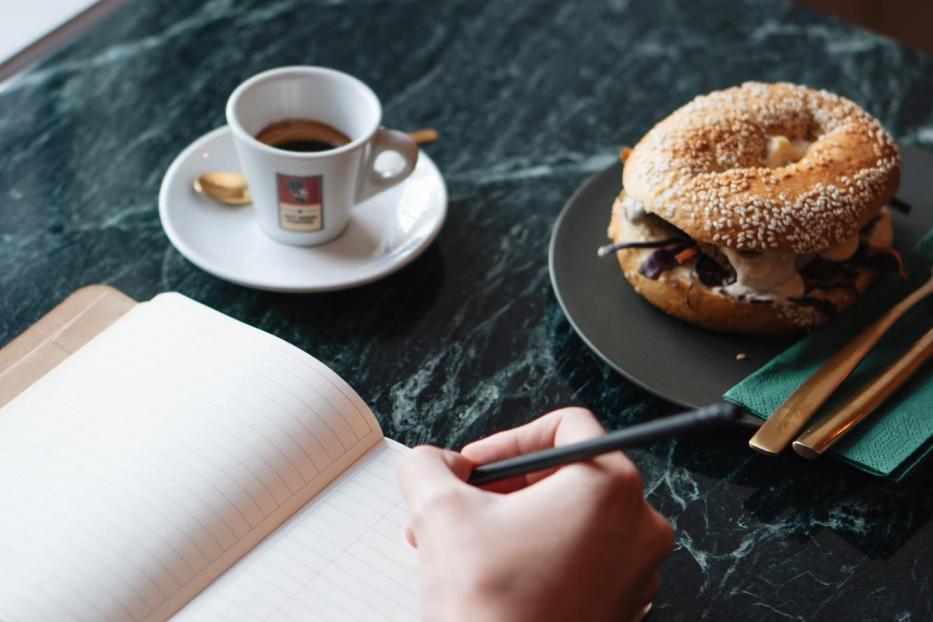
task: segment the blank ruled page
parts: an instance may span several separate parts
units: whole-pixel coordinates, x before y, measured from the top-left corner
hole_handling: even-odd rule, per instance
[[[172,615],[383,438],[374,417],[353,390],[327,367],[291,345],[176,294],[164,294],[137,307],[0,411],[0,620],[160,620]]]
[[[371,451],[175,616],[173,622],[222,622],[232,620],[273,620],[314,621],[378,620],[403,621],[419,619],[417,556],[404,538],[407,518],[395,474],[397,463],[408,449],[387,438]]]

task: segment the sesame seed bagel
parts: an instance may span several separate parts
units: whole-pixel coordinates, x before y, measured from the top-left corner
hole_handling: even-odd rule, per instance
[[[861,229],[895,193],[900,179],[900,155],[892,138],[877,120],[848,99],[828,92],[786,83],[771,84],[751,82],[696,98],[657,124],[634,148],[624,163],[623,184],[626,194],[641,203],[646,211],[661,216],[696,240],[740,251],[782,251],[800,254],[818,252],[843,243]],[[802,157],[769,163],[769,151],[774,141],[797,145]]]
[[[789,301],[776,301],[768,303],[754,303],[728,295],[718,288],[708,287],[698,281],[690,263],[665,272],[656,279],[645,278],[638,269],[654,249],[628,248],[615,252],[625,277],[636,291],[652,304],[669,314],[707,329],[731,333],[766,335],[782,335],[798,333],[825,323],[831,316],[814,307],[802,306]],[[652,217],[629,221],[617,200],[613,210],[608,233],[613,242],[661,239],[669,236],[672,230],[666,223]],[[862,266],[854,282],[854,289],[839,287],[811,290],[807,296],[831,302],[840,313],[851,307],[879,275],[875,270]]]

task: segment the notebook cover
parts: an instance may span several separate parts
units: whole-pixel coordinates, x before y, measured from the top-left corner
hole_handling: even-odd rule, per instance
[[[0,350],[0,408],[115,321],[135,305],[136,301],[115,289],[104,285],[92,285],[78,289],[44,316]]]

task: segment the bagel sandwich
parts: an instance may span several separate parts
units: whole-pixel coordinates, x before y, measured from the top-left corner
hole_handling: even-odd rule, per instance
[[[659,122],[631,150],[623,149],[623,188],[612,207],[608,233],[612,243],[599,249],[602,256],[615,253],[626,279],[642,297],[669,314],[711,330],[747,334],[790,334],[816,327],[853,306],[884,269],[904,270],[900,257],[894,249],[890,206],[904,207],[893,197],[899,184],[901,163],[896,143],[878,121],[854,103],[835,94],[788,83],[749,83],[698,97]]]

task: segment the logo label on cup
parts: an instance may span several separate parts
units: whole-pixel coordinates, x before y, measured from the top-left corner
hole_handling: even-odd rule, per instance
[[[276,174],[279,206],[279,226],[283,229],[294,231],[317,231],[323,229],[322,176],[295,176]]]

